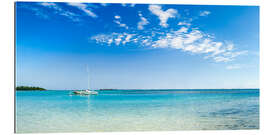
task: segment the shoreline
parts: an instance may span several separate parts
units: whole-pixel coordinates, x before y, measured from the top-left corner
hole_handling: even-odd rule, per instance
[[[226,91],[233,91],[231,90],[244,91],[252,90],[257,91],[255,90],[259,91],[261,89],[257,88],[248,88],[246,89],[242,88],[240,89],[234,88],[232,89],[92,89],[95,91],[221,91],[219,90]],[[54,89],[47,89],[45,90],[15,90],[18,91],[76,91],[77,89],[76,90],[72,89],[74,90],[64,89],[63,90],[57,89],[58,90]]]

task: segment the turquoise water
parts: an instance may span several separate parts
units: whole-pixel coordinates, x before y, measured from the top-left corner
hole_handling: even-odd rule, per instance
[[[187,130],[224,130],[247,129],[259,129],[259,90],[237,90],[232,90],[121,90],[99,91],[99,95],[83,96],[70,95],[71,91],[50,90],[48,91],[16,91],[16,133],[36,133],[59,132],[91,132],[124,131],[164,131]]]

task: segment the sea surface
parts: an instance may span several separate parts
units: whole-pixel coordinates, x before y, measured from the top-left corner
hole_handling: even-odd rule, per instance
[[[191,130],[229,130],[252,129],[259,129],[259,89],[195,89],[191,90],[116,90],[98,91],[100,95],[83,96],[71,95],[71,91],[59,90],[37,91],[16,91],[16,133],[33,133],[66,132],[100,132],[123,131],[168,131]]]

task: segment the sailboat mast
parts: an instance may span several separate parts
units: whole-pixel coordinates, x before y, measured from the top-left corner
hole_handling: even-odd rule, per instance
[[[88,80],[88,90],[90,90],[90,79],[88,66],[87,64],[87,68]]]

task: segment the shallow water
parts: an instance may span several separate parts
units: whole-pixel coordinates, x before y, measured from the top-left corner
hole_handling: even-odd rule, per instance
[[[91,132],[114,131],[164,131],[187,130],[224,130],[247,129],[259,129],[259,90],[235,90],[223,90],[219,89],[215,90],[206,90],[121,90],[99,91],[99,95],[83,96],[70,95],[71,91],[50,90],[48,91],[16,91],[16,133],[36,133],[59,132]]]

